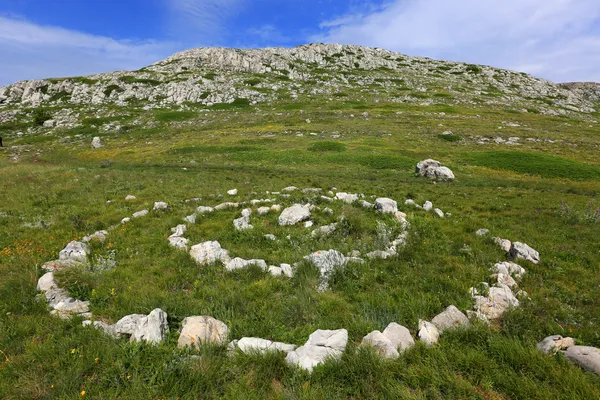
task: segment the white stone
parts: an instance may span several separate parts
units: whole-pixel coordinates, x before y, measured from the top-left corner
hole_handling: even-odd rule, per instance
[[[178,236],[172,236],[168,238],[169,242],[169,245],[173,247],[181,250],[188,251],[188,246],[189,240],[186,238]]]
[[[569,337],[565,338],[559,335],[553,335],[545,338],[536,345],[536,348],[541,351],[548,354],[555,353],[562,350],[565,350],[576,345],[573,339]]]
[[[418,334],[419,340],[423,341],[427,345],[433,345],[437,343],[439,339],[439,332],[435,325],[429,322],[423,320],[419,320],[419,330]]]
[[[93,149],[98,149],[102,147],[103,147],[103,145],[100,137],[97,136],[93,138],[91,145]]]
[[[283,210],[278,220],[280,226],[288,226],[295,225],[296,223],[305,221],[309,219],[311,215],[310,206],[306,205],[296,204]]]
[[[52,289],[54,289],[59,288],[54,280],[54,273],[52,272],[48,272],[39,278],[37,285],[37,290],[40,291],[46,292]]]
[[[475,301],[475,311],[483,315],[489,320],[498,319],[507,311],[509,307],[515,307],[519,306],[519,301],[508,286],[495,286],[489,288],[489,295],[486,297],[478,295],[473,296]]]
[[[183,236],[187,231],[187,226],[183,224],[180,224],[173,228],[171,228],[172,235],[170,236]]]
[[[428,201],[426,201],[422,207],[425,211],[429,211],[433,209],[433,205],[432,202]]]
[[[130,339],[131,342],[142,341],[152,344],[158,344],[165,341],[169,330],[167,319],[167,315],[163,310],[156,308],[149,315],[139,320],[135,327]]]
[[[212,264],[219,261],[225,264],[229,262],[230,258],[227,250],[222,249],[219,242],[215,241],[208,241],[196,245],[191,247],[190,253],[191,257],[195,260],[197,264],[203,266]]]
[[[62,250],[60,251],[59,256],[59,261],[69,261],[83,263],[87,262],[88,257],[91,253],[91,247],[85,243],[76,241],[72,241]]]
[[[125,198],[126,201],[132,201],[137,199],[136,196],[132,195],[127,195]]]
[[[87,243],[88,242],[95,240],[99,241],[100,243],[104,243],[105,240],[109,233],[105,230],[101,230],[94,233],[83,238],[82,241]]]
[[[361,342],[361,346],[365,346],[372,347],[382,358],[389,359],[394,359],[398,358],[400,354],[396,347],[395,347],[390,339],[389,339],[379,331],[376,330],[366,335]]]
[[[194,316],[190,317],[186,317],[182,322],[182,329],[178,341],[178,347],[181,348],[188,346],[196,347],[197,348],[202,344],[210,344],[223,345],[227,343],[229,331],[227,325],[221,321],[209,316]]]
[[[444,218],[445,215],[443,211],[438,208],[436,208],[433,210],[436,215],[441,218]]]
[[[586,346],[572,346],[567,349],[565,356],[567,359],[576,363],[585,370],[600,374],[600,349],[592,347]]]
[[[234,196],[238,194],[238,190],[236,189],[230,189],[232,190],[228,190],[227,193],[229,195]]]
[[[509,253],[513,258],[519,259],[523,259],[531,262],[535,264],[538,264],[540,260],[540,256],[537,251],[526,244],[518,242],[513,242],[511,247]]]
[[[281,276],[282,274],[283,273],[281,268],[276,266],[269,266],[268,269],[268,273],[273,276],[278,277],[276,276]]]
[[[483,236],[488,235],[490,231],[489,230],[485,228],[482,228],[477,231],[476,230],[476,235],[479,236]]]
[[[314,237],[328,236],[335,232],[336,229],[338,224],[336,223],[331,223],[333,224],[323,226],[316,229],[311,232],[311,236]]]
[[[340,192],[336,193],[335,198],[349,204],[353,203],[353,202],[358,200],[358,195],[344,192]]]
[[[375,210],[382,213],[390,213],[394,214],[394,213],[398,212],[397,202],[394,200],[387,198],[377,198],[374,205]]]
[[[121,318],[118,322],[111,326],[109,326],[109,333],[116,337],[129,336],[133,335],[136,329],[138,324],[148,316],[141,314],[132,314]]]
[[[293,270],[291,265],[283,263],[284,264],[280,264],[280,269],[281,267],[282,272],[286,277],[291,278],[293,277]]]
[[[265,234],[264,237],[269,240],[275,241],[277,239],[275,235],[271,234]]]
[[[154,211],[163,210],[169,209],[168,208],[168,204],[165,202],[155,202],[153,208]]]
[[[509,275],[513,276],[517,278],[521,278],[526,272],[524,268],[517,264],[513,262],[505,261],[507,262],[500,262],[495,264],[490,270],[497,274],[502,274]]]
[[[501,249],[507,253],[511,250],[512,244],[509,240],[496,237],[494,237],[493,240]]]
[[[195,224],[196,222],[197,216],[196,214],[192,214],[187,216],[183,219],[185,223]]]
[[[382,333],[387,338],[391,341],[395,349],[397,349],[401,352],[413,346],[414,346],[415,342],[408,329],[402,325],[392,322],[385,329]]]
[[[140,210],[142,211],[135,212],[132,216],[132,218],[138,218],[143,217],[147,215],[148,215],[149,211],[147,210]]]
[[[279,351],[281,352],[288,353],[295,350],[296,346],[291,344],[288,344],[280,342],[274,342],[269,340],[258,338],[243,337],[238,341],[236,343],[237,348],[242,352],[246,354],[264,354],[270,352],[275,352]]]
[[[457,328],[462,327],[468,328],[470,324],[468,319],[464,313],[457,309],[454,305],[450,305],[441,313],[437,315],[432,319],[431,323],[437,327],[438,331],[442,332],[447,329]]]
[[[231,208],[237,208],[239,205],[239,203],[229,202],[225,202],[214,207],[214,210],[219,211],[225,210]]]
[[[54,310],[67,314],[78,314],[87,313],[89,310],[89,301],[85,301],[77,300],[72,298],[68,298],[59,302],[53,306]]]
[[[131,221],[131,218],[127,217],[125,219],[124,217],[121,221],[121,224],[125,224]]]
[[[261,207],[257,209],[257,214],[260,215],[264,215],[270,212],[271,211],[271,207]]]
[[[202,206],[198,206],[196,210],[199,214],[211,213],[215,211],[216,210],[212,207]]]
[[[293,351],[289,352],[286,357],[286,362],[291,365],[294,365],[311,372],[315,366],[323,363],[328,359],[336,359],[340,358],[347,344],[348,338],[348,332],[344,329],[338,330],[318,330],[311,334],[306,344]]]

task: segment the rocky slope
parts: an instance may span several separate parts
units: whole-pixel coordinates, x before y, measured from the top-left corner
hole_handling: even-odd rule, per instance
[[[522,111],[533,111],[553,115],[575,113],[591,113],[597,111],[595,101],[600,99],[598,86],[574,84],[560,85],[525,74],[490,67],[407,56],[383,49],[346,45],[326,44],[313,44],[290,48],[242,49],[212,48],[201,48],[185,51],[137,71],[122,71],[83,77],[24,81],[0,88],[0,110],[5,109],[0,115],[0,122],[10,121],[10,111],[24,107],[68,107],[80,105],[103,105],[127,106],[133,103],[151,108],[193,104],[209,106],[222,103],[257,104],[281,99],[293,100],[305,95],[333,96],[353,100],[403,102],[425,105],[433,103],[456,104],[485,107],[494,106],[509,107]]]

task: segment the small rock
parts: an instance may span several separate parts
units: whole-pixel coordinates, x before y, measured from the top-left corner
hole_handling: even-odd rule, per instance
[[[131,342],[142,341],[152,344],[158,344],[165,341],[169,330],[167,319],[167,314],[162,310],[157,308],[151,312],[148,316],[140,319],[136,325],[130,340]]]
[[[433,209],[433,205],[430,201],[426,201],[423,206],[422,208],[426,211],[429,211]]]
[[[125,198],[126,201],[132,201],[137,199],[136,196],[132,195],[127,195]]]
[[[600,374],[600,349],[592,347],[586,346],[573,346],[566,349],[565,356],[567,359],[576,363],[585,370]]]
[[[202,344],[208,344],[225,345],[228,339],[228,328],[226,324],[209,316],[194,316],[192,317],[186,317],[182,322],[182,329],[178,341],[178,347],[181,348],[188,346],[196,347],[197,348]]]
[[[154,211],[159,211],[168,209],[168,204],[164,202],[155,202],[153,208]]]
[[[464,313],[457,309],[454,305],[451,305],[444,310],[444,311],[433,318],[431,322],[434,325],[438,328],[438,331],[442,332],[447,329],[462,327],[469,327],[470,324],[468,319]]]
[[[553,335],[545,338],[536,345],[536,347],[538,350],[548,354],[554,353],[563,350],[565,350],[576,345],[573,339],[569,337],[565,338],[559,335]]]
[[[531,262],[535,264],[538,264],[540,260],[540,256],[537,251],[526,244],[518,242],[513,242],[511,247],[509,251],[510,257],[518,259],[523,259]]]
[[[381,213],[390,213],[394,214],[394,213],[398,212],[397,202],[391,199],[387,198],[377,198],[374,205],[375,210]]]
[[[88,257],[91,253],[91,247],[85,243],[76,241],[71,241],[59,254],[59,260],[62,261],[83,263],[87,262]]]
[[[103,147],[103,145],[100,137],[97,136],[93,138],[91,145],[93,149],[98,149],[102,147]]]
[[[476,231],[476,233],[477,236],[485,236],[489,234],[490,232],[489,230],[485,228],[482,228]]]
[[[234,196],[238,194],[238,190],[236,189],[230,189],[232,190],[228,190],[227,193],[229,195]]]
[[[140,210],[142,211],[135,212],[132,216],[132,218],[139,218],[148,215],[149,211],[147,210]]]
[[[199,266],[209,265],[219,261],[225,264],[230,260],[229,254],[227,250],[222,249],[219,242],[215,241],[210,241],[201,243],[191,247],[190,254],[191,256],[196,262]]]
[[[427,345],[433,345],[437,343],[439,339],[439,332],[435,325],[429,322],[423,320],[419,320],[419,330],[418,334],[419,340],[423,341]]]
[[[296,204],[283,210],[278,220],[280,226],[288,226],[295,225],[296,223],[305,221],[309,219],[311,215],[310,206],[298,204]]]

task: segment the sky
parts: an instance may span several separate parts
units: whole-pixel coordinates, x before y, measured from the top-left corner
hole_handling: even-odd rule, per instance
[[[354,44],[384,48],[410,55],[481,64],[525,72],[557,82],[578,81],[600,81],[600,0],[291,0],[0,0],[0,86],[21,80],[84,75],[119,70],[137,69],[163,59],[176,52],[195,47],[218,46],[243,48],[280,46],[289,47],[312,42]]]

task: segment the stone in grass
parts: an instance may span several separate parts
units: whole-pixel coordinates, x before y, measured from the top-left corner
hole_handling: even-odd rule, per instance
[[[87,262],[88,257],[91,253],[91,247],[85,243],[76,241],[71,241],[59,254],[59,260],[65,262],[74,262],[83,263]]]
[[[199,206],[196,211],[200,214],[211,213],[215,211],[216,210],[212,207],[203,206]]]
[[[394,200],[387,198],[377,198],[374,205],[375,210],[381,213],[389,213],[394,214],[398,211],[397,202]]]
[[[576,363],[585,370],[596,373],[596,374],[600,374],[600,349],[588,346],[572,346],[567,349],[565,353],[565,357],[569,360]]]
[[[554,335],[545,338],[536,345],[537,349],[547,354],[555,353],[562,350],[565,350],[576,345],[573,339],[569,337],[563,337],[559,335]]]
[[[511,249],[512,245],[512,243],[510,240],[504,239],[498,237],[494,237],[493,240],[504,252],[509,253]]]
[[[190,252],[190,256],[195,260],[197,264],[203,266],[212,264],[219,261],[225,264],[230,260],[229,254],[227,250],[221,248],[220,242],[214,241],[208,241],[192,246]]]
[[[195,224],[196,222],[197,216],[196,214],[192,214],[187,216],[183,219],[185,223]]]
[[[163,211],[168,209],[168,204],[165,202],[155,202],[153,208],[154,211]]]
[[[507,262],[500,262],[495,264],[490,270],[497,274],[502,274],[509,275],[513,276],[517,278],[521,278],[526,272],[524,268],[517,264],[513,262],[505,261]]]
[[[169,329],[167,321],[167,315],[163,310],[156,308],[149,315],[142,318],[138,321],[132,334],[130,340],[132,342],[141,341],[153,344],[158,344],[165,341]]]
[[[242,353],[251,355],[252,354],[265,354],[271,352],[281,352],[288,353],[296,349],[295,345],[272,341],[260,338],[244,337],[239,340],[232,342],[230,346],[238,348]]]
[[[489,230],[485,228],[482,228],[476,231],[476,233],[477,236],[485,236],[489,234],[490,232]]]
[[[54,289],[58,288],[58,286],[54,280],[54,273],[52,272],[48,272],[39,278],[37,285],[37,290],[39,291],[46,292],[52,289]]]
[[[436,215],[441,218],[444,218],[445,216],[444,212],[438,208],[436,208],[433,210]]]
[[[308,205],[294,204],[294,205],[283,210],[278,219],[279,225],[284,226],[290,226],[305,221],[309,219],[311,215],[310,206]]]
[[[127,195],[125,198],[126,201],[132,201],[137,199],[136,196],[132,195]]]
[[[105,230],[101,230],[94,233],[90,235],[85,236],[82,240],[84,242],[88,243],[88,242],[96,240],[100,242],[100,243],[104,243],[105,240],[109,233]]]
[[[419,320],[419,330],[418,334],[419,340],[430,346],[435,344],[438,342],[440,333],[434,324],[423,320]]]
[[[142,211],[135,212],[132,216],[132,218],[139,218],[148,215],[149,211],[147,210],[140,210]]]
[[[432,202],[428,201],[426,201],[422,207],[424,211],[429,211],[433,209],[433,205]]]
[[[454,305],[450,305],[441,313],[437,315],[432,319],[431,323],[435,325],[438,331],[442,332],[447,329],[457,328],[462,327],[468,328],[470,324],[468,319],[466,315],[459,310]]]
[[[238,194],[238,190],[236,189],[232,189],[227,191],[227,194],[231,196],[234,196]]]
[[[103,145],[100,137],[96,136],[97,137],[93,137],[93,139],[91,143],[92,148],[94,149],[98,149],[102,147],[103,147]]]
[[[189,240],[186,238],[178,236],[172,236],[168,238],[170,246],[175,248],[178,249],[186,251],[188,250],[188,246]]]
[[[339,359],[346,347],[348,340],[348,333],[346,329],[338,330],[318,330],[311,334],[306,344],[288,353],[285,359],[289,365],[297,366],[310,372],[318,365],[323,363],[330,359]]]
[[[358,200],[358,195],[344,192],[339,192],[335,194],[335,198],[344,202],[348,204],[350,204]]]
[[[531,262],[535,264],[538,264],[540,260],[540,256],[537,251],[526,244],[518,242],[513,242],[511,247],[509,253],[512,258],[519,259],[523,259]]]
[[[178,341],[178,347],[183,348],[189,346],[197,348],[203,344],[223,345],[227,343],[229,332],[226,324],[210,316],[193,316],[191,317],[186,317],[182,322],[182,329]]]
[[[415,343],[407,328],[394,322],[389,324],[383,332],[378,331],[374,331],[365,336],[361,342],[361,346],[366,346],[373,347],[382,358],[393,359],[399,357],[400,353],[414,345]]]

